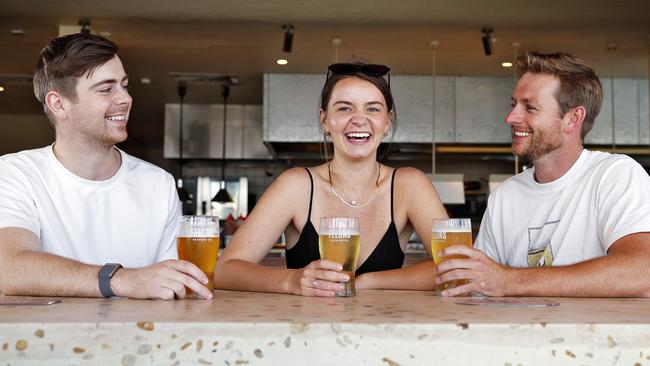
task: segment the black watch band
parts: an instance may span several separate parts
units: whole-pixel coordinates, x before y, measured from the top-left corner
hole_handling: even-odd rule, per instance
[[[121,268],[123,268],[121,264],[117,263],[106,263],[100,270],[98,274],[98,283],[100,292],[103,297],[108,298],[115,296],[115,295],[111,289],[110,283],[111,279],[117,271]]]

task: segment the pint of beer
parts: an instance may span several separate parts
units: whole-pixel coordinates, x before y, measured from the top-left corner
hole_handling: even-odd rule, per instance
[[[343,266],[343,272],[349,275],[350,279],[345,285],[344,291],[337,291],[335,296],[346,297],[355,296],[355,288],[354,284],[355,274],[360,248],[360,235],[358,218],[336,217],[324,217],[320,219],[319,242],[320,259],[327,259],[338,263]]]
[[[437,255],[440,251],[450,246],[457,245],[464,245],[470,247],[472,246],[472,242],[471,219],[433,219],[431,243],[432,253],[436,266],[448,259],[461,258],[465,256],[456,255],[448,256],[441,258]],[[436,286],[435,292],[439,294],[442,290],[455,287],[467,283],[467,280],[454,280]]]
[[[177,237],[177,246],[179,259],[191,262],[200,268],[208,278],[208,284],[205,286],[212,291],[214,289],[213,276],[218,255],[220,238],[219,233],[219,218],[215,216],[193,216],[182,216],[179,220],[179,229]],[[191,290],[186,288],[188,296],[191,295]]]

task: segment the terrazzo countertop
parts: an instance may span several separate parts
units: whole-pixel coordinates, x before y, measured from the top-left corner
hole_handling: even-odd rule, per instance
[[[106,365],[302,365],[349,364],[394,366],[427,364],[516,366],[521,365],[650,365],[650,299],[579,299],[551,298],[558,306],[527,306],[506,304],[463,305],[457,303],[475,298],[441,298],[429,292],[407,291],[359,291],[354,298],[313,298],[288,295],[224,291],[216,291],[214,300],[153,301],[120,299],[87,299],[63,298],[61,303],[50,305],[0,305],[0,365],[71,365],[97,364]],[[529,299],[536,302],[545,299]]]

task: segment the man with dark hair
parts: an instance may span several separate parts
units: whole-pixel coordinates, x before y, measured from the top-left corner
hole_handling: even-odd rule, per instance
[[[65,296],[120,296],[132,298],[158,298],[169,299],[186,296],[185,285],[204,298],[212,298],[212,294],[204,285],[209,281],[199,268],[188,262],[176,260],[175,232],[180,210],[180,204],[172,177],[161,169],[127,154],[114,146],[127,138],[126,128],[132,100],[127,90],[128,78],[117,54],[118,48],[112,41],[92,35],[76,34],[53,39],[41,52],[34,78],[34,91],[56,131],[55,143],[47,147],[0,156],[0,291],[8,295]]]
[[[457,246],[443,250],[445,256],[456,254],[465,255],[468,259],[451,259],[438,266],[437,284],[454,279],[467,279],[470,283],[442,292],[447,297],[477,292],[492,296],[650,297],[650,267],[647,263],[650,256],[650,178],[640,165],[627,156],[586,150],[583,146],[584,137],[591,128],[601,106],[603,95],[601,84],[593,70],[581,60],[565,53],[547,54],[529,53],[518,60],[519,80],[512,96],[512,110],[504,120],[512,129],[512,152],[534,163],[533,167],[499,185],[491,194],[476,242],[476,249]]]

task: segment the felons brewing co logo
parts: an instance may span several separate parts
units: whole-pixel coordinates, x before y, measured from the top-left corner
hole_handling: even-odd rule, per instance
[[[435,231],[431,234],[433,234],[433,238],[439,240],[446,240],[447,236],[447,232],[443,231]]]
[[[329,239],[330,239],[330,243],[335,243],[339,242],[342,243],[346,243],[350,240],[351,236],[349,233],[337,232],[335,232],[328,235]]]

